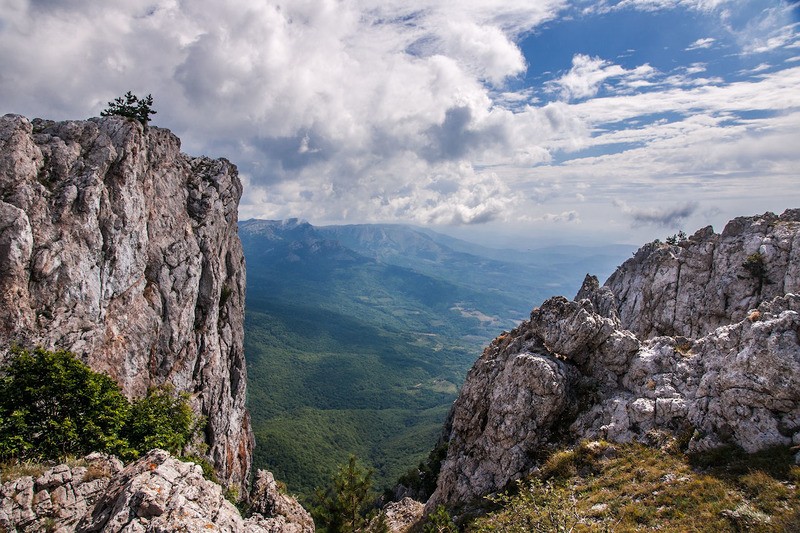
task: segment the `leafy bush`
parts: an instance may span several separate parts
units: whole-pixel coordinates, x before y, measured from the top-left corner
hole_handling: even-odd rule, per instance
[[[158,113],[152,109],[153,102],[153,98],[150,93],[145,98],[140,99],[129,90],[123,97],[118,97],[113,101],[108,103],[109,107],[101,112],[101,116],[120,116],[133,119],[139,121],[142,125],[147,126],[147,123],[151,120],[150,115]]]
[[[96,450],[125,455],[128,445],[120,434],[129,416],[130,405],[117,384],[108,376],[94,372],[70,353],[65,351],[52,352],[39,348],[32,352],[15,348],[0,380],[0,458],[47,459],[62,457],[69,454],[84,455]]]
[[[423,533],[458,533],[458,529],[447,510],[443,505],[439,505],[432,514],[431,513],[423,527]]]
[[[166,385],[159,387],[153,387],[149,389],[145,397],[134,401],[130,410],[130,416],[124,430],[124,435],[134,450],[142,452],[155,448],[165,449],[175,455],[180,455],[183,449],[189,442],[200,422],[195,416],[189,404],[189,395],[185,393],[177,393],[172,385]]]
[[[13,348],[11,359],[0,375],[0,460],[36,461],[61,459],[68,455],[81,456],[96,451],[114,454],[129,460],[153,448],[162,448],[179,455],[184,446],[190,441],[200,422],[190,407],[188,395],[178,393],[169,385],[148,390],[147,395],[131,404],[113,379],[106,375],[95,372],[69,352],[61,350],[53,352],[38,348],[32,351]]]

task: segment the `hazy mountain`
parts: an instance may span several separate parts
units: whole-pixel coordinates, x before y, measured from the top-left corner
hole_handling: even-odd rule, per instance
[[[573,295],[579,287],[579,281],[587,272],[605,278],[637,247],[630,245],[609,245],[604,247],[556,246],[527,250],[493,249],[425,229],[402,225],[375,224],[360,225],[327,226],[318,228],[319,234],[336,240],[345,246],[361,254],[389,264],[401,266],[477,290],[499,293],[513,303],[515,312],[521,317],[527,316],[533,306],[555,294]]]

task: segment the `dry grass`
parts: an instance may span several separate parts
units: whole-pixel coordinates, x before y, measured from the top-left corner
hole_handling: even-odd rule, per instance
[[[792,454],[783,448],[752,455],[730,448],[691,458],[683,453],[652,448],[637,444],[612,446],[605,443],[584,443],[572,449],[555,451],[545,462],[538,477],[522,484],[513,495],[505,495],[495,500],[503,509],[473,521],[467,531],[558,531],[553,524],[561,524],[567,530],[578,532],[612,531],[621,533],[639,531],[717,532],[732,531],[760,531],[767,532],[800,531],[800,467],[794,466]]]
[[[0,464],[0,482],[5,482],[27,476],[35,478],[41,476],[50,466],[40,462],[30,461],[9,461]]]
[[[85,474],[84,473],[83,482],[87,482],[103,478],[110,478],[113,474],[112,470],[108,464],[95,462],[89,465]]]
[[[45,461],[45,462],[30,460],[18,461],[20,460],[12,460],[0,463],[0,482],[5,482],[27,476],[35,478],[40,476],[50,469],[59,464],[65,464],[71,468],[82,466],[87,466],[87,462],[82,458],[77,458],[73,456],[68,456],[56,461]]]

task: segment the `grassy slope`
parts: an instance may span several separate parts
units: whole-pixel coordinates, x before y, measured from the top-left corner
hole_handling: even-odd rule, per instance
[[[610,445],[606,443],[585,443],[573,449],[556,451],[544,465],[539,476],[520,485],[514,493],[494,499],[501,508],[471,522],[465,529],[472,532],[561,531],[612,531],[616,532],[657,531],[703,532],[750,531],[769,532],[800,531],[800,470],[788,448],[779,448],[752,455],[728,447],[712,453],[690,456],[679,451],[654,449],[640,445]]]

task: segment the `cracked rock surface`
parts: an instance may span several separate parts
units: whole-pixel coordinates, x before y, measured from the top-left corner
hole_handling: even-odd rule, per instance
[[[0,526],[8,531],[35,532],[46,530],[60,532],[156,533],[178,531],[192,532],[261,533],[313,533],[314,527],[311,518],[294,499],[268,487],[254,493],[256,507],[248,518],[243,518],[237,508],[224,497],[222,486],[204,478],[200,465],[177,460],[164,450],[154,450],[125,468],[116,458],[99,454],[92,454],[84,459],[85,466],[57,465],[37,477],[26,476],[0,485]],[[258,480],[266,476],[260,471]]]
[[[450,413],[444,436],[449,445],[435,491],[425,508],[428,513],[441,503],[454,507],[503,488],[510,482],[533,472],[547,446],[568,444],[583,439],[655,442],[663,435],[691,434],[690,450],[702,450],[733,442],[751,453],[775,445],[800,445],[800,210],[789,210],[779,216],[772,214],[734,219],[719,236],[707,227],[677,245],[653,243],[644,246],[602,285],[589,275],[574,301],[554,296],[532,312],[529,321],[493,340],[472,368]]]
[[[169,131],[115,117],[63,122],[30,120],[17,115],[0,116],[0,363],[12,343],[72,351],[95,370],[112,375],[130,398],[143,395],[150,386],[171,383],[180,391],[190,393],[193,408],[208,420],[205,438],[218,477],[227,485],[247,485],[254,442],[245,405],[246,382],[243,340],[245,269],[237,228],[237,209],[242,190],[235,166],[223,159],[194,158],[180,153],[180,140]]]

